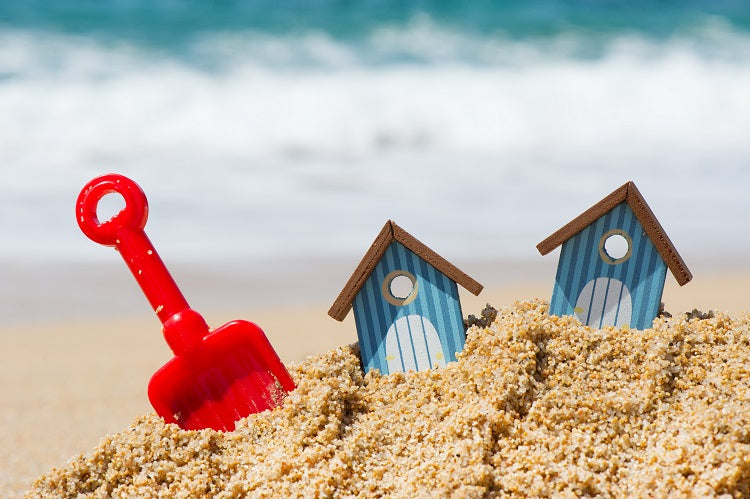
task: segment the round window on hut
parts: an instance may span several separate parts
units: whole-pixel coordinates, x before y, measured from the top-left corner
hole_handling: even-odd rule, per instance
[[[629,259],[632,253],[632,241],[630,237],[625,231],[618,229],[614,229],[604,234],[600,240],[599,249],[600,256],[606,263],[614,265],[624,262]]]
[[[416,298],[418,291],[418,283],[416,277],[408,271],[402,270],[397,270],[388,274],[384,279],[382,285],[382,294],[389,303],[395,306],[402,306],[411,303]]]

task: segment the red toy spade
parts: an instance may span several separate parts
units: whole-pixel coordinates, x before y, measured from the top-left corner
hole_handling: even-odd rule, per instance
[[[191,309],[143,230],[148,216],[148,204],[144,193],[136,183],[121,175],[109,174],[95,178],[84,187],[77,200],[77,221],[84,234],[95,242],[117,248],[163,325],[163,334],[175,356],[152,376],[148,389],[149,400],[156,411],[167,423],[175,423],[187,430],[209,428],[226,431],[234,430],[236,421],[250,414],[279,406],[288,392],[295,388],[293,381],[263,332],[257,325],[246,321],[232,321],[210,332],[201,314]],[[126,206],[109,221],[99,222],[96,207],[103,196],[118,192],[125,200]]]

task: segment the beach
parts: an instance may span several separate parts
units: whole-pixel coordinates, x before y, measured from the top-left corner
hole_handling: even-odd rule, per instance
[[[152,413],[146,394],[147,380],[170,356],[155,316],[149,316],[146,304],[142,303],[144,310],[128,315],[113,313],[109,318],[93,311],[90,319],[83,316],[58,321],[42,314],[35,320],[0,330],[4,343],[0,373],[3,389],[1,440],[6,443],[0,452],[0,496],[20,497],[36,477],[66,463],[77,455],[88,452],[103,438],[123,430],[138,417]],[[281,299],[264,305],[214,309],[203,313],[213,326],[238,318],[254,321],[262,327],[284,362],[298,364],[310,356],[318,356],[336,347],[356,343],[356,332],[351,314],[341,324],[326,315],[330,303],[321,298],[327,292],[331,301],[348,275],[346,267],[318,265],[319,273],[310,271],[303,278],[318,283],[322,293],[286,303]],[[703,310],[724,310],[738,319],[747,307],[743,300],[750,277],[750,271],[724,268],[720,265],[697,265],[693,282],[680,288],[669,275],[663,296],[667,310],[676,315],[697,308]],[[463,265],[481,280],[482,275],[493,278],[477,298],[467,292],[461,293],[463,313],[478,315],[487,302],[498,308],[511,305],[517,300],[547,299],[553,278],[549,265],[512,264],[501,262],[492,265],[485,261]],[[123,307],[137,306],[142,297],[136,295]],[[283,296],[283,286],[269,294]],[[188,279],[192,289],[201,279]],[[331,273],[342,279],[323,279]],[[210,290],[213,283],[205,281],[205,287]],[[234,293],[243,294],[241,288],[233,288]]]
[[[550,299],[559,251],[541,257],[534,246],[623,183],[633,181],[695,277],[683,288],[668,274],[662,301],[683,329],[682,314],[694,309],[726,311],[740,330],[750,282],[750,232],[747,227],[750,144],[750,7],[740,2],[678,4],[640,0],[618,4],[563,1],[454,3],[392,0],[346,4],[331,0],[308,3],[166,1],[97,3],[63,0],[29,7],[22,2],[0,2],[0,389],[0,497],[19,497],[43,474],[51,492],[70,475],[71,491],[83,490],[76,469],[86,472],[89,458],[116,448],[129,455],[127,428],[171,442],[181,434],[155,420],[145,392],[149,378],[171,357],[156,316],[117,252],[89,241],[78,228],[75,199],[89,180],[112,171],[129,177],[143,189],[149,202],[146,232],[192,307],[214,327],[235,319],[255,321],[310,394],[311,408],[326,408],[320,390],[345,398],[339,387],[309,377],[337,369],[366,412],[383,401],[356,376],[355,325],[351,314],[340,324],[326,313],[386,220],[391,220],[486,287],[478,298],[460,289],[463,316],[476,315],[487,305],[518,312],[570,342],[595,336],[566,322],[545,322],[541,312]],[[447,386],[482,369],[482,335],[475,331],[470,362],[410,378],[413,388],[430,389],[426,378]],[[290,453],[298,439],[287,413],[304,405],[302,390],[282,412],[256,417],[263,438],[271,419],[286,428]],[[96,213],[104,221],[124,206],[118,196],[106,195]],[[503,335],[526,353],[536,340],[510,330],[505,316]],[[710,320],[689,334],[721,336]],[[708,346],[703,353],[717,363],[725,353]],[[660,334],[680,336],[668,323],[661,323]],[[517,367],[501,342],[495,344],[501,356]],[[496,469],[491,483],[511,485]],[[539,396],[550,388],[535,381],[532,387]],[[527,386],[522,378],[510,376],[512,386]],[[251,446],[249,455],[263,457],[262,448]],[[234,483],[219,473],[218,487]],[[233,440],[209,437],[194,444]],[[253,486],[249,479],[234,484],[241,489]],[[471,424],[470,411],[455,420]],[[638,335],[627,334],[629,344],[638,345]],[[358,484],[335,482],[354,492]],[[481,458],[495,459],[495,447]]]

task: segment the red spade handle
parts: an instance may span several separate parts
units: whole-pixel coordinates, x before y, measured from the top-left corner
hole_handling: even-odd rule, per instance
[[[133,180],[118,174],[106,174],[92,180],[83,188],[78,197],[76,207],[77,222],[84,234],[92,240],[102,245],[115,247],[120,253],[164,327],[164,335],[174,353],[178,355],[186,352],[209,332],[208,327],[200,314],[192,310],[145,233],[144,229],[148,216],[148,202],[142,189]],[[97,204],[104,196],[113,193],[119,193],[125,199],[125,207],[108,221],[100,222],[97,215]]]

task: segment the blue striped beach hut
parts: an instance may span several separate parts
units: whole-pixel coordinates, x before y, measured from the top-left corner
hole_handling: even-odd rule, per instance
[[[330,309],[328,315],[341,322],[353,308],[364,372],[378,368],[382,374],[410,370],[419,371],[443,365],[456,359],[456,354],[464,348],[465,334],[457,283],[476,295],[482,290],[482,286],[394,223],[388,220]]]
[[[645,329],[650,327],[659,310],[667,269],[671,271],[681,287],[692,279],[692,275],[633,182],[627,182],[536,246],[543,256],[562,245],[550,307],[550,315],[574,315],[585,325],[597,328],[612,326]]]

